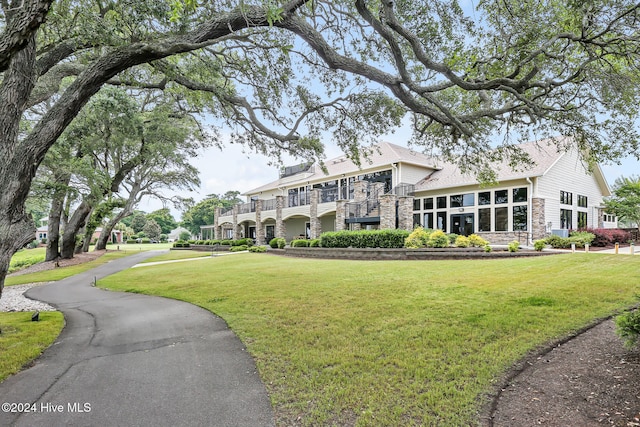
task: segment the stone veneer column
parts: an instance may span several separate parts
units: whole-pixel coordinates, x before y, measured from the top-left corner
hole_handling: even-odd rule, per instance
[[[236,205],[233,207],[232,222],[232,239],[239,239],[242,237],[241,234],[241,229],[238,223],[237,222],[238,210],[239,212],[240,205]]]
[[[341,231],[346,229],[346,222],[345,224],[346,216],[346,200],[340,200],[336,202],[336,214],[335,231]]]
[[[358,203],[366,201],[367,197],[367,194],[368,182],[366,181],[359,180],[354,183],[354,202]]]
[[[265,245],[265,228],[261,220],[262,204],[262,200],[255,200],[255,206],[256,228],[256,245]]]
[[[310,210],[310,238],[315,239],[319,237],[322,231],[321,226],[321,222],[318,216],[318,207],[320,196],[321,189],[314,189],[311,191]]]
[[[379,197],[380,203],[380,229],[396,229],[396,203],[397,197],[393,194],[386,194]]]
[[[545,198],[532,198],[531,227],[532,239],[537,240],[546,237],[546,229],[545,206]]]
[[[604,226],[604,210],[600,208],[596,208],[598,213],[597,214],[597,228],[603,228]]]
[[[282,213],[284,206],[285,197],[280,195],[276,197],[276,218],[275,237],[280,238],[286,238],[286,228],[282,217]]]
[[[402,196],[398,198],[398,229],[413,231],[413,206],[414,196]]]
[[[214,239],[217,240],[221,240],[222,238],[222,232],[220,224],[220,215],[222,210],[219,206],[214,209]]]

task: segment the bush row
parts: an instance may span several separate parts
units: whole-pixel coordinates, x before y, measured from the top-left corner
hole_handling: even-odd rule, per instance
[[[233,246],[241,246],[245,245],[249,247],[254,245],[253,239],[249,238],[244,238],[238,239],[233,240],[229,239],[219,240],[198,240],[188,241],[192,244],[212,246],[214,245]]]
[[[592,246],[600,247],[604,247],[613,245],[616,243],[626,243],[631,241],[631,237],[630,233],[624,230],[618,229],[589,228],[588,228],[577,230],[581,232],[586,232],[590,233],[594,235],[594,239],[591,243]]]
[[[409,232],[404,230],[395,230],[387,229],[385,230],[372,230],[350,231],[324,232],[320,237],[320,246],[330,248],[346,248],[350,247],[357,248],[400,248],[404,247],[405,239],[409,236]]]

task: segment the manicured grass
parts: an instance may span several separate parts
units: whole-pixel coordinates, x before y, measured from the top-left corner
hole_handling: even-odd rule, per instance
[[[453,426],[476,424],[483,397],[514,362],[536,347],[570,333],[597,318],[607,316],[636,302],[640,293],[640,257],[588,254],[573,254],[521,259],[462,261],[385,261],[370,262],[296,259],[257,254],[243,254],[200,261],[161,265],[148,269],[134,269],[101,280],[102,287],[160,295],[192,302],[220,315],[241,338],[257,362],[260,374],[269,392],[279,425],[430,425]]]
[[[47,347],[53,343],[61,331],[64,325],[64,320],[62,314],[58,312],[40,312],[40,322],[31,322],[31,312],[18,312],[8,313],[0,312],[0,328],[2,332],[0,336],[0,382],[10,375],[18,372],[26,365],[39,356]]]
[[[10,265],[8,272],[11,273],[18,270],[35,264],[44,261],[46,252],[46,247],[39,247],[32,249],[23,249],[14,254],[15,255],[11,258]]]
[[[119,247],[119,251],[124,251],[129,253],[133,252],[168,249],[172,247],[173,243],[168,243],[146,244],[127,244],[123,243],[118,245],[114,244],[107,245],[107,250],[115,250]]]
[[[141,263],[157,262],[175,260],[179,260],[193,258],[207,257],[211,256],[211,252],[193,251],[189,250],[185,250],[175,251],[175,250],[155,257],[149,258],[141,262]]]
[[[56,269],[33,273],[9,277],[5,278],[5,285],[8,286],[28,283],[47,282],[60,280],[96,267],[115,259],[127,256],[132,254],[132,252],[118,251],[109,251],[93,261],[72,266],[56,268]]]

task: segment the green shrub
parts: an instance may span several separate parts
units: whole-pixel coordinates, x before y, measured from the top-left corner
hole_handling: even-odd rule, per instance
[[[630,349],[640,342],[640,310],[637,310],[625,313],[616,317],[616,334],[623,339],[625,347]]]
[[[142,244],[150,244],[152,239],[144,237],[146,238],[142,238],[141,241]]]
[[[425,229],[420,225],[413,230],[405,240],[404,246],[407,248],[419,248],[426,247],[428,242],[429,236],[432,230]]]
[[[547,244],[556,249],[562,249],[571,247],[571,242],[569,238],[565,238],[555,235],[550,235],[552,236],[548,236],[545,240]]]
[[[595,234],[589,232],[583,231],[575,231],[571,232],[569,237],[570,243],[575,243],[577,248],[578,247],[584,248],[587,244],[591,245],[595,238]]]
[[[274,249],[277,249],[278,247],[278,238],[275,237],[269,241],[269,246]]]
[[[277,241],[277,245],[278,249],[284,249],[286,245],[286,240],[283,238],[278,238]]]
[[[219,243],[222,245],[227,246],[232,246],[233,241],[231,240],[223,240]]]
[[[534,242],[534,249],[537,251],[541,251],[545,248],[547,244],[545,239],[539,239]]]
[[[445,248],[449,246],[449,239],[447,235],[441,230],[435,230],[430,234],[429,239],[427,246],[433,248]]]
[[[190,248],[190,243],[183,241],[180,240],[176,242],[173,245],[174,248]]]
[[[484,251],[487,253],[488,253],[492,252],[492,247],[488,244],[487,243],[484,247]]]
[[[470,234],[472,235],[468,236],[470,244],[473,247],[483,247],[489,244],[489,242],[476,234]]]
[[[229,251],[233,252],[237,252],[249,250],[247,245],[237,245],[235,246],[231,246],[233,247],[229,248]]]
[[[409,232],[405,230],[389,229],[383,230],[371,230],[347,231],[325,232],[320,237],[320,244],[323,247],[340,248],[400,248],[404,247],[405,240],[409,236]]]
[[[261,245],[259,246],[252,246],[248,248],[249,252],[259,253],[263,253],[267,251],[266,246],[261,246]]]
[[[138,242],[134,239],[128,239],[126,242],[126,244],[135,244]]]
[[[463,248],[467,248],[471,245],[470,240],[469,238],[465,236],[460,235],[456,238],[454,243],[455,247]]]
[[[205,245],[205,241],[203,240],[197,240],[196,243],[198,245]]]
[[[309,241],[309,247],[320,247],[320,239],[313,239]]]
[[[518,251],[520,247],[520,244],[516,239],[508,244],[508,251],[511,252],[516,252]]]
[[[303,239],[295,239],[297,240],[293,240],[290,244],[291,247],[307,247],[309,246],[309,242],[307,240]]]
[[[457,239],[459,235],[455,233],[448,233],[447,236],[449,240],[449,245],[454,245],[456,240]]]
[[[187,242],[190,244],[195,244],[195,240],[188,240]]]

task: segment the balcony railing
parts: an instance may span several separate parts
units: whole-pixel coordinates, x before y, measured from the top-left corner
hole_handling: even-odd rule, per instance
[[[252,212],[255,212],[255,203],[253,200],[252,202],[241,204],[239,205],[238,212],[240,214],[244,214]]]
[[[276,210],[276,200],[278,199],[269,199],[267,200],[262,200],[262,210],[265,211]]]
[[[231,208],[221,209],[220,214],[220,216],[231,216],[233,213],[233,207],[229,207]]]
[[[411,184],[401,183],[394,187],[392,191],[395,195],[400,197],[407,196],[414,196],[415,194],[415,185]]]

